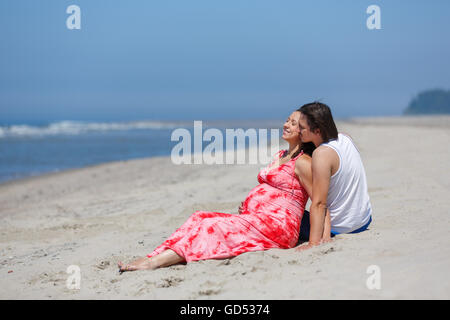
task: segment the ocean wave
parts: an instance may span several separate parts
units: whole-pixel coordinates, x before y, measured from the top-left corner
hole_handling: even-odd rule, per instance
[[[77,135],[85,133],[94,132],[118,131],[135,130],[145,130],[152,129],[156,130],[161,129],[172,129],[180,127],[181,123],[174,123],[155,121],[119,122],[112,122],[108,123],[94,122],[62,121],[58,122],[55,122],[45,126],[17,125],[0,126],[0,138],[17,137],[26,137],[56,135]]]

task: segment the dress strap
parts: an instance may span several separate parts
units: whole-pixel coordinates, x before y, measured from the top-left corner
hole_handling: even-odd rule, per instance
[[[276,153],[274,155],[271,161],[267,166],[266,168],[271,168],[276,161],[280,160],[280,159],[282,156],[287,150],[282,150],[284,149],[280,150]]]

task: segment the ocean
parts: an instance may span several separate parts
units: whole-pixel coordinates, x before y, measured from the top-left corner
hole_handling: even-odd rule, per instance
[[[34,124],[29,123],[4,125],[0,125],[0,183],[33,176],[75,168],[79,168],[102,163],[158,156],[170,156],[172,150],[180,141],[171,141],[172,132],[179,128],[186,128],[193,136],[194,121],[150,121],[116,122],[57,121],[48,123]],[[282,120],[231,120],[229,121],[213,121],[203,122],[203,128],[217,128],[225,135],[225,129],[234,129],[241,128],[245,130],[250,128],[281,129],[283,124]],[[203,148],[208,144],[204,142]],[[270,143],[270,135],[268,139]]]

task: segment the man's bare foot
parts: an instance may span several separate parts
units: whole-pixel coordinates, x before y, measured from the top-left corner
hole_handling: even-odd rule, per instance
[[[142,270],[149,270],[156,269],[154,263],[152,263],[151,259],[147,257],[143,257],[136,260],[128,264],[124,264],[123,262],[119,261],[118,265],[119,269],[119,272],[131,271]]]

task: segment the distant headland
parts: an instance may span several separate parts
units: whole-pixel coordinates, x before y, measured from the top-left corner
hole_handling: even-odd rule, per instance
[[[408,106],[404,111],[404,115],[435,114],[450,114],[450,90],[436,89],[431,90],[427,90],[420,93],[410,102]]]

